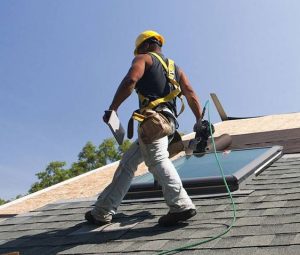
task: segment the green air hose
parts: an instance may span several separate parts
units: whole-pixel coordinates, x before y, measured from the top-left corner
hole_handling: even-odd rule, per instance
[[[214,152],[215,158],[217,163],[224,182],[227,191],[229,195],[230,199],[232,205],[233,215],[232,221],[230,225],[226,230],[219,234],[213,237],[197,242],[187,245],[182,246],[177,248],[159,252],[157,255],[170,254],[174,254],[188,249],[217,239],[221,237],[231,230],[236,220],[236,207],[231,193],[225,178],[223,168],[220,162],[216,149],[216,147],[212,132],[212,129],[210,117],[209,100],[207,100],[204,107],[208,109],[208,119],[210,126],[210,131]]]

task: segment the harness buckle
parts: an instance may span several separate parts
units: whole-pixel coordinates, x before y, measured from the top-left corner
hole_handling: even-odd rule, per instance
[[[146,107],[150,102],[150,99],[148,98],[144,98],[142,102],[141,103],[142,107]]]

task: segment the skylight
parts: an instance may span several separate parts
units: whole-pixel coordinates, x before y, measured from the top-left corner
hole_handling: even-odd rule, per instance
[[[207,154],[197,155],[185,156],[173,161],[174,164],[182,180],[183,184],[189,195],[202,194],[210,194],[226,192],[225,186],[216,161],[214,153],[205,153]],[[268,147],[256,148],[218,152],[218,157],[223,168],[226,180],[231,191],[239,190],[239,184],[246,178],[257,170],[260,171],[280,156],[282,152],[282,146],[274,146],[272,147]],[[125,198],[128,199],[132,199],[154,197],[162,197],[161,187],[155,182],[151,173],[147,173],[145,174],[134,178],[133,182]]]

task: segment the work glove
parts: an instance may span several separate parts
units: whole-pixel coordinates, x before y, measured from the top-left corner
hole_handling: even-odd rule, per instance
[[[198,121],[194,124],[193,131],[196,132],[200,130],[202,126],[202,119],[198,119]]]
[[[195,138],[191,140],[189,145],[190,149],[192,149],[194,153],[201,153],[205,152],[206,146],[207,148],[208,139],[211,135],[210,130],[210,123],[206,120],[199,119],[197,122],[194,126]],[[214,129],[213,125],[211,125],[212,131],[212,133],[214,133]]]
[[[111,110],[106,110],[103,116],[103,121],[106,123],[108,123],[111,113]]]

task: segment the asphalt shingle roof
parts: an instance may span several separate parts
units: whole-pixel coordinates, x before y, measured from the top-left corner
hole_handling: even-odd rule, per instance
[[[143,202],[124,202],[120,207],[112,224],[100,227],[92,226],[85,223],[83,214],[92,207],[94,200],[68,201],[62,203],[52,204],[25,214],[6,219],[0,219],[0,254],[14,251],[18,251],[22,254],[38,255],[69,254],[154,254],[161,250],[165,250],[196,242],[205,238],[214,236],[225,230],[232,220],[232,211],[230,202],[227,197],[219,196],[210,198],[196,197],[192,198],[198,209],[198,214],[187,223],[183,223],[177,227],[165,228],[158,226],[157,219],[168,211],[164,201],[158,200]],[[184,254],[204,254],[225,255],[241,254],[245,255],[284,254],[300,254],[300,154],[295,154],[291,156],[286,155],[275,162],[257,177],[251,176],[241,184],[241,190],[250,192],[237,192],[234,199],[237,207],[237,220],[235,226],[224,237],[184,252]]]
[[[293,129],[278,130],[274,131],[260,132],[247,134],[237,135],[233,135],[232,143],[230,146],[231,149],[237,149],[251,147],[259,147],[266,146],[279,145],[283,146],[283,153],[300,153],[300,128],[291,128]]]

